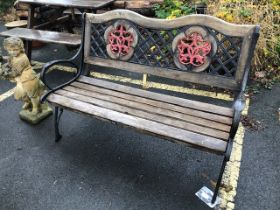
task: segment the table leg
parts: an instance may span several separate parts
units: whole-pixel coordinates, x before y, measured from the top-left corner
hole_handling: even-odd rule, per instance
[[[32,29],[34,24],[34,13],[35,7],[32,5],[31,4],[28,10],[28,21],[27,28]],[[26,53],[28,57],[30,60],[31,62],[32,48],[32,41],[27,41],[26,44]]]

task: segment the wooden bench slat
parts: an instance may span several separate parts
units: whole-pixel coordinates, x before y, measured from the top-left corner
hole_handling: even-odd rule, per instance
[[[59,106],[65,107],[66,109],[70,109],[77,112],[80,112],[95,116],[100,118],[105,119],[119,123],[129,126],[164,137],[172,139],[189,144],[195,147],[202,149],[207,149],[212,152],[220,153],[220,154],[225,152],[227,142],[219,139],[199,134],[194,133],[189,131],[177,128],[160,123],[155,122],[134,116],[132,116],[115,111],[108,109],[103,108],[87,103],[55,94],[48,95],[48,101],[53,104]]]
[[[91,92],[79,91],[78,89],[74,89],[70,87],[65,87],[64,89],[74,92],[78,92],[81,94],[85,94],[88,96],[90,96],[104,100],[108,100],[113,101],[116,103],[119,103],[123,105],[129,106],[147,111],[151,112],[152,113],[157,113],[157,114],[166,116],[182,120],[182,121],[189,122],[194,124],[201,125],[204,127],[208,127],[223,131],[229,132],[231,127],[228,125],[223,124],[209,120],[197,117],[184,114],[177,112],[173,110],[169,110],[163,107],[157,107],[141,103],[140,101],[136,102],[135,101],[131,101],[129,97],[128,97],[124,99],[118,98],[110,95],[108,96],[104,95],[107,93],[101,92],[101,94],[100,94],[94,91],[92,88],[88,87],[88,90]]]
[[[120,99],[123,101],[119,101],[118,98],[113,97],[108,100],[111,96],[104,96],[92,93],[89,91],[79,89],[71,87],[65,87],[65,90],[60,90],[55,93],[57,94],[71,98],[81,101],[89,103],[109,109],[143,118],[158,122],[172,126],[185,129],[194,132],[199,133],[221,139],[228,140],[229,134],[230,133],[217,130],[210,128],[200,126],[170,117],[167,117],[163,115],[152,113],[153,110],[144,110],[140,107],[137,107],[142,104],[130,104],[128,100]]]
[[[67,33],[62,32],[58,32],[39,30],[23,28],[15,28],[10,30],[6,31],[0,33],[1,36],[10,37],[17,37],[28,40],[35,40],[43,42],[52,43],[62,44],[76,46],[81,44],[81,39],[80,35]]]
[[[88,77],[84,76],[78,77],[78,81],[105,88],[109,89],[116,90],[123,92],[128,93],[139,96],[156,100],[166,102],[173,104],[190,108],[218,114],[232,117],[233,115],[233,110],[230,108],[223,107],[211,104],[180,98],[168,95],[165,95],[153,92],[130,87],[110,82],[98,79]]]
[[[143,64],[132,63],[118,60],[108,59],[97,57],[89,56],[87,53],[84,60],[85,63],[102,67],[107,68],[112,68],[124,71],[133,72],[140,74],[146,73],[147,74],[170,79],[174,80],[183,81],[190,83],[201,84],[201,85],[212,86],[231,90],[236,91],[240,90],[239,84],[233,79],[225,77],[222,77],[218,75],[202,74],[197,74],[196,72],[186,71],[182,71],[171,69],[160,67],[141,65]],[[87,51],[91,46],[88,44]]]
[[[184,107],[160,101],[158,101],[129,94],[108,89],[102,88],[96,86],[78,82],[75,82],[70,85],[72,86],[87,90],[94,91],[99,93],[106,94],[113,96],[114,96],[125,99],[130,99],[128,100],[139,102],[157,107],[163,108],[181,113],[201,118],[206,119],[228,125],[232,125],[232,119],[231,117],[223,116],[211,113],[209,113]]]

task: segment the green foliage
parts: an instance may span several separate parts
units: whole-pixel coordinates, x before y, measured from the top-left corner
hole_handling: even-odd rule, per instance
[[[251,79],[251,85],[254,84],[251,92],[256,93],[260,87],[264,87],[270,90],[273,84],[280,81],[280,38],[279,34],[280,28],[280,0],[257,0],[253,1],[239,0],[213,0],[208,2],[207,7],[208,14],[215,16],[229,22],[241,24],[256,24],[260,25],[261,29],[252,64]]]
[[[251,16],[252,15],[252,11],[249,9],[245,8],[241,8],[239,13],[240,15],[241,16],[245,18],[247,18]]]
[[[7,12],[5,11],[12,6],[15,1],[16,0],[1,0],[0,7],[0,14],[5,13],[3,12]]]
[[[278,36],[277,41],[275,48],[276,51],[280,59],[280,36]]]
[[[164,3],[162,4],[156,4],[154,8],[156,17],[160,18],[169,19],[174,19],[174,18],[195,13],[195,11],[186,1],[180,0],[164,0]]]

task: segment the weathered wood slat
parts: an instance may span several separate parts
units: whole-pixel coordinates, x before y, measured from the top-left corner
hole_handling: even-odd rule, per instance
[[[64,88],[70,91],[77,91],[82,94],[89,94],[93,93],[94,97],[97,97],[104,100],[110,100],[115,99],[116,103],[120,103],[124,105],[129,105],[132,107],[136,107],[140,108],[140,106],[143,110],[150,111],[153,113],[158,113],[156,114],[164,115],[182,120],[188,122],[199,125],[203,125],[204,127],[208,127],[228,132],[230,131],[230,125],[228,125],[199,117],[181,113],[182,112],[176,112],[175,110],[169,109],[167,108],[169,104],[165,103],[160,103],[164,106],[155,106],[147,104],[141,102],[141,100],[137,101],[134,101],[128,96],[124,99],[117,97],[113,96],[109,93],[109,95],[104,95],[107,93],[100,91],[99,92],[99,93],[94,91],[94,87],[92,88],[88,86],[85,89],[85,84],[81,84],[73,83],[73,86],[79,86],[83,88],[84,90],[88,90],[91,92],[85,92],[79,91],[70,87],[68,87]],[[185,108],[180,107],[183,109]],[[166,106],[163,105],[165,104]]]
[[[153,100],[133,95],[125,93],[98,87],[96,86],[78,82],[75,82],[70,85],[72,86],[87,90],[109,95],[133,101],[139,102],[150,105],[174,111],[188,115],[210,120],[212,121],[219,122],[223,124],[230,125],[232,124],[232,118],[230,117],[209,113],[188,108],[172,104],[160,101]]]
[[[65,90],[60,90],[55,93],[69,98],[70,98],[88,103],[119,112],[130,115],[135,116],[164,124],[175,127],[206,135],[225,140],[228,140],[229,134],[230,133],[217,130],[210,128],[200,126],[180,120],[155,113],[149,112],[152,110],[146,111],[139,107],[132,107],[129,101],[128,101],[126,106],[114,98],[110,100],[104,100],[98,95],[94,98],[95,94],[90,93],[89,91],[83,90],[76,88],[65,88]],[[105,96],[104,98],[109,97],[111,96]],[[127,100],[123,100],[124,103]]]
[[[85,63],[86,63],[103,67],[114,68],[127,71],[139,73],[144,73],[161,77],[182,81],[186,81],[192,83],[198,84],[218,87],[233,90],[239,90],[239,85],[234,79],[230,79],[225,77],[206,74],[201,74],[194,72],[184,72],[171,69],[156,67],[142,65],[138,64],[130,63],[122,61],[93,57],[89,56],[89,57],[85,56]],[[89,48],[87,48],[86,55],[90,54],[89,53]]]
[[[158,135],[167,137],[195,146],[202,148],[207,149],[213,152],[221,153],[225,152],[227,142],[216,138],[198,134],[185,130],[177,128],[163,124],[140,118],[135,116],[132,116],[111,110],[103,108],[87,103],[72,99],[62,96],[56,94],[52,94],[48,97],[48,101],[52,103],[69,109],[88,114],[98,117],[106,119],[139,129],[153,133]]]
[[[253,36],[252,35],[244,38],[241,49],[242,49],[240,53],[240,59],[238,60],[238,64],[237,69],[243,69],[245,70],[250,66],[250,63],[248,63],[248,59],[250,56],[250,55],[252,48],[251,48]],[[236,81],[237,81],[241,84],[244,77],[245,72],[243,71],[237,71],[235,77]],[[253,34],[255,29],[255,28],[251,30],[251,34]],[[248,65],[249,65],[249,66],[245,66]],[[248,69],[247,70],[248,72]]]
[[[228,139],[228,135],[227,134],[230,130],[230,126],[225,126],[225,125],[209,121],[203,120],[199,118],[186,115],[179,113],[166,109],[158,107],[156,107],[132,101],[125,99],[123,99],[108,95],[100,93],[88,91],[86,90],[68,86],[68,87],[63,88],[66,90],[72,92],[77,93],[81,95],[87,96],[95,98],[99,100],[110,102],[123,106],[129,107],[134,109],[144,111],[152,114],[166,117],[178,120],[185,122],[189,124],[194,124],[198,125],[207,130],[207,128],[211,128],[215,130],[221,131],[221,138]],[[222,132],[222,131],[226,131],[227,132]]]
[[[90,92],[77,89],[74,89],[70,87],[66,87],[65,89],[69,91],[75,92],[81,94],[94,97],[100,99],[117,103],[122,105],[131,107],[136,109],[140,109],[148,112],[164,116],[173,117],[171,118],[177,119],[190,123],[202,126],[206,128],[212,128],[217,130],[229,132],[230,130],[230,126],[204,119],[183,114],[170,110],[158,107],[151,106],[128,100],[121,99],[113,96],[104,95],[96,93],[92,94]]]
[[[177,105],[194,109],[222,115],[232,117],[233,115],[233,110],[230,108],[223,107],[211,104],[180,98],[168,95],[165,95],[149,91],[139,89],[126,86],[98,79],[82,76],[80,77],[79,77],[78,81],[97,86],[113,90],[116,90],[127,93],[155,100],[166,102]]]
[[[256,26],[252,25],[241,25],[229,23],[215,17],[207,15],[189,15],[182,17],[170,20],[151,18],[145,17],[138,14],[134,12],[127,10],[114,10],[100,15],[92,14],[87,14],[87,18],[93,23],[100,23],[105,22],[116,19],[126,19],[134,22],[144,27],[151,28],[155,28],[170,29],[184,26],[189,25],[203,25],[214,29],[221,32],[226,35],[233,36],[245,36]]]
[[[85,40],[83,44],[84,44],[84,57],[88,57],[90,53],[91,43],[91,24],[90,24],[88,19],[84,20],[86,21],[85,26],[85,32],[84,37],[85,35]]]
[[[113,2],[115,0],[18,0],[19,3],[33,4],[44,5],[48,5],[65,7],[80,8],[92,9],[96,9],[104,7],[109,4]]]
[[[26,27],[27,25],[27,20],[17,20],[19,21],[14,21],[6,23],[5,26],[6,28],[11,29],[17,27]]]
[[[47,31],[31,29],[23,28],[15,28],[10,30],[6,31],[0,33],[0,36],[13,36],[28,40],[37,40],[42,42],[53,43],[63,44],[76,46],[81,44],[81,40],[80,35],[73,34],[60,32]]]

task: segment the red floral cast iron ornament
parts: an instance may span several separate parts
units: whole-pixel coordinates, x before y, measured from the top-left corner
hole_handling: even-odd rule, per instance
[[[106,29],[104,36],[107,45],[106,47],[107,53],[110,57],[114,59],[127,60],[131,58],[134,52],[134,49],[137,44],[138,40],[138,36],[136,32],[130,25],[130,24],[125,21],[117,21],[111,26]]]
[[[210,62],[210,58],[216,51],[217,47],[213,37],[202,28],[200,27],[190,27],[187,31],[176,36],[172,44],[174,55],[174,61],[177,67],[181,69],[186,70],[192,69],[192,71],[199,72],[203,71],[209,66]]]
[[[191,33],[191,34],[180,40],[177,47],[179,52],[179,59],[180,63],[185,64],[190,64],[194,66],[200,66],[205,63],[205,57],[210,53],[211,49],[211,43],[204,41],[202,35],[196,32]]]

